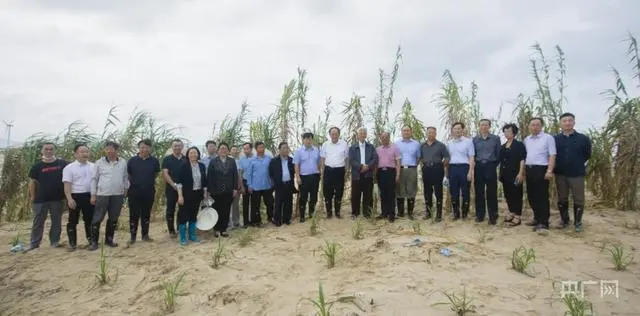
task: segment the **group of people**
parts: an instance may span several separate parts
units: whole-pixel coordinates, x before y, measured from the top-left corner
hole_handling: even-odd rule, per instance
[[[56,157],[54,143],[42,144],[42,159],[31,168],[29,190],[33,203],[33,221],[30,250],[40,247],[47,213],[51,214],[50,242],[53,247],[60,247],[62,213],[66,205],[70,211],[67,228],[70,250],[77,247],[76,227],[81,213],[90,250],[97,249],[101,224],[106,216],[105,246],[117,247],[114,237],[121,209],[126,199],[129,207],[130,244],[136,243],[139,226],[142,241],[153,241],[149,234],[150,213],[155,200],[157,175],[160,171],[165,184],[166,222],[169,234],[183,245],[197,241],[197,216],[203,202],[211,201],[219,216],[213,229],[215,237],[229,237],[228,229],[263,225],[260,210],[261,203],[266,207],[266,222],[279,226],[292,224],[294,194],[298,194],[300,223],[315,215],[319,189],[321,184],[327,218],[342,218],[341,212],[346,172],[351,178],[351,217],[372,217],[374,182],[378,185],[381,210],[378,218],[393,221],[398,217],[415,218],[418,173],[421,169],[425,204],[424,219],[442,220],[443,186],[451,191],[452,220],[468,218],[470,207],[470,186],[475,185],[475,221],[496,225],[498,220],[498,180],[502,185],[508,208],[503,221],[511,227],[520,225],[523,206],[523,184],[526,182],[528,201],[535,215],[529,225],[542,235],[548,231],[550,214],[549,183],[555,176],[560,216],[559,229],[570,226],[569,193],[573,196],[574,226],[576,231],[582,231],[585,166],[591,155],[591,142],[588,137],[574,130],[575,116],[569,112],[560,115],[561,133],[552,136],[543,131],[544,119],[535,117],[529,121],[529,135],[521,142],[517,140],[518,125],[506,124],[502,129],[506,142],[502,143],[500,137],[490,133],[491,120],[479,120],[479,134],[472,138],[464,136],[465,124],[456,122],[451,128],[451,140],[445,143],[436,140],[437,128],[428,126],[424,143],[414,139],[411,127],[403,126],[401,139],[391,144],[389,132],[382,132],[378,148],[367,141],[367,129],[358,128],[356,143],[350,146],[340,138],[341,131],[337,126],[329,129],[329,139],[319,147],[314,145],[314,134],[306,128],[302,134],[302,144],[291,157],[287,142],[279,143],[277,156],[266,155],[264,142],[243,143],[241,156],[239,147],[207,140],[205,156],[196,146],[185,150],[182,140],[173,140],[171,153],[160,163],[151,153],[151,141],[141,140],[138,144],[138,154],[128,160],[118,157],[119,145],[111,140],[104,144],[104,157],[89,163],[90,149],[82,143],[74,147],[75,161],[70,164]]]

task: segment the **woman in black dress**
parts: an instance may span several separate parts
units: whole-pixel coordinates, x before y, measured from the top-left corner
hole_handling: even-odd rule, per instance
[[[525,178],[525,168],[526,150],[523,143],[515,139],[518,132],[518,127],[514,124],[506,124],[502,129],[507,141],[502,145],[499,158],[500,164],[500,173],[499,178],[503,185],[503,189],[509,212],[505,217],[504,221],[511,227],[520,225],[523,205],[523,182]]]
[[[193,242],[199,242],[196,228],[197,216],[201,202],[206,195],[207,190],[206,185],[206,170],[204,164],[200,163],[200,153],[197,147],[190,147],[186,153],[185,161],[181,166],[179,177],[178,192],[178,202],[179,206],[178,215],[178,222],[180,245],[187,245],[187,238]],[[188,224],[188,237],[187,234],[187,222]]]
[[[218,156],[210,162],[207,173],[207,183],[209,192],[214,200],[213,208],[218,212],[218,220],[214,227],[214,236],[218,238],[218,234],[223,237],[228,237],[227,229],[230,217],[230,210],[234,197],[237,196],[241,186],[239,179],[237,166],[234,158],[228,156],[229,150],[228,144],[221,142],[218,147]]]

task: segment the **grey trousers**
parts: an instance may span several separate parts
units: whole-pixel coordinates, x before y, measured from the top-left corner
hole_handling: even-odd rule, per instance
[[[231,219],[229,222],[229,227],[239,227],[240,225],[240,195],[239,193],[233,200],[232,204],[231,213],[230,215]]]
[[[31,234],[30,248],[38,248],[42,240],[45,222],[46,222],[47,214],[50,214],[51,218],[51,227],[49,233],[50,244],[54,245],[59,243],[61,234],[62,216],[64,201],[54,201],[39,203],[34,203],[32,206],[33,218],[33,222]]]
[[[585,177],[568,177],[561,175],[557,175],[555,176],[558,195],[558,202],[566,204],[568,206],[569,201],[569,197],[570,191],[573,200],[573,204],[576,206],[584,207],[585,201]]]
[[[94,225],[99,225],[103,220],[106,215],[108,215],[108,220],[111,222],[117,223],[124,201],[124,195],[113,195],[111,196],[97,196],[96,201],[92,223]]]

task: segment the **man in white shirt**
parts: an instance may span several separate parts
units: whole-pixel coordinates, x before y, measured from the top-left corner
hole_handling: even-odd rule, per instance
[[[534,230],[540,234],[544,235],[548,233],[550,212],[549,189],[549,182],[553,177],[553,172],[555,164],[556,152],[556,146],[554,137],[543,132],[544,119],[535,117],[529,121],[530,136],[525,138],[524,143],[527,154],[525,161],[526,169],[526,183],[527,197],[534,214],[534,219],[527,225],[534,226]]]
[[[79,220],[80,212],[82,212],[86,238],[89,244],[91,243],[91,226],[94,210],[94,206],[90,203],[91,195],[91,183],[95,167],[94,164],[88,161],[90,154],[89,148],[84,144],[75,145],[74,151],[75,161],[67,165],[63,170],[63,175],[62,180],[64,184],[64,191],[69,211],[69,216],[67,226],[67,233],[71,251],[75,250],[77,246],[77,233],[76,228]]]
[[[450,156],[450,160],[445,171],[446,176],[449,182],[452,205],[453,213],[453,220],[460,219],[460,194],[462,194],[462,218],[466,219],[468,215],[470,204],[470,183],[474,180],[475,149],[472,140],[463,136],[464,124],[460,122],[455,122],[452,127],[452,133],[453,139],[448,142],[447,147]]]
[[[119,245],[114,241],[114,236],[123,203],[129,187],[129,183],[127,169],[127,160],[118,157],[119,144],[108,140],[105,145],[105,156],[95,162],[95,171],[92,179],[91,192],[91,203],[95,205],[94,214],[92,222],[92,240],[89,250],[94,250],[98,249],[99,231],[101,223],[105,216],[108,215],[105,233],[105,245],[112,247],[116,247]]]
[[[345,170],[349,157],[349,147],[345,141],[340,139],[340,129],[337,127],[330,127],[329,132],[330,140],[325,141],[322,146],[320,151],[321,163],[321,173],[323,176],[323,192],[327,217],[331,218],[334,211],[337,218],[341,218],[341,207],[344,189],[345,177]]]

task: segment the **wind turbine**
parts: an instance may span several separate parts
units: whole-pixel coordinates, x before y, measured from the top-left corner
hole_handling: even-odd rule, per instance
[[[6,128],[7,134],[7,142],[6,147],[9,148],[11,143],[11,129],[14,125],[13,126],[13,121],[9,122],[8,122],[5,120],[3,120],[3,122]]]

